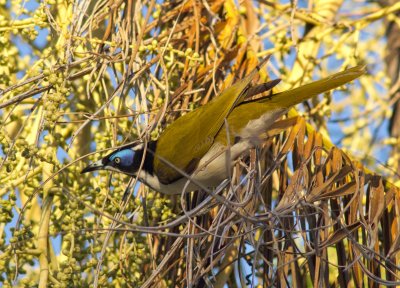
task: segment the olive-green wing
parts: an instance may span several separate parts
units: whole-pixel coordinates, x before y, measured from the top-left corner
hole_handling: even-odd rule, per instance
[[[227,119],[232,139],[246,126],[249,121],[257,119],[266,113],[274,111],[282,111],[282,114],[288,108],[320,94],[341,86],[357,78],[365,73],[365,66],[359,65],[334,74],[326,78],[286,91],[253,101],[243,102],[235,108],[229,115]],[[223,143],[226,142],[226,132],[218,134],[218,141]],[[221,131],[226,130],[223,127]]]
[[[205,105],[193,111],[186,114],[179,118],[166,128],[157,141],[156,156],[154,160],[154,170],[160,181],[165,184],[170,183],[182,177],[181,174],[175,167],[190,174],[196,167],[199,160],[203,157],[213,144],[215,136],[223,125],[225,120],[234,107],[244,100],[245,96],[245,92],[259,69],[268,59],[268,57],[247,76],[233,85],[225,89],[221,94]]]

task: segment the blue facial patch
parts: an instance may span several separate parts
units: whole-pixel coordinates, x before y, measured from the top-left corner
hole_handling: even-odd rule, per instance
[[[124,166],[128,166],[132,165],[135,152],[133,150],[129,149],[126,149],[119,151],[109,157],[110,161],[114,161],[115,158],[120,158],[121,160],[120,165]]]

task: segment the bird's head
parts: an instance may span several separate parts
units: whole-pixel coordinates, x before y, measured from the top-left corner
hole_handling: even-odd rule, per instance
[[[141,168],[149,171],[146,172],[152,173],[152,161],[153,157],[151,152],[153,149],[149,150],[153,145],[149,143],[148,146],[148,152],[144,153],[145,144],[139,144],[139,145],[121,148],[109,154],[103,158],[97,161],[90,164],[81,171],[81,175],[83,173],[95,171],[100,170],[107,170],[122,173],[133,176],[137,176],[136,175],[141,166],[144,154],[145,156],[144,166]]]

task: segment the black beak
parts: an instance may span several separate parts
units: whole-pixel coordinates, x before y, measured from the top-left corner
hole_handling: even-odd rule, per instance
[[[100,170],[104,169],[104,164],[103,166],[102,160],[101,160],[94,162],[90,164],[86,167],[80,172],[81,174],[93,171]]]

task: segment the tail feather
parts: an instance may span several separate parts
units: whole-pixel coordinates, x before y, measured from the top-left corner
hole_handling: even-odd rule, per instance
[[[288,108],[301,102],[318,95],[343,85],[357,78],[362,75],[366,72],[366,65],[360,65],[353,67],[337,73],[323,79],[286,91],[269,96],[258,101],[262,103],[271,103],[272,105],[284,108]]]

